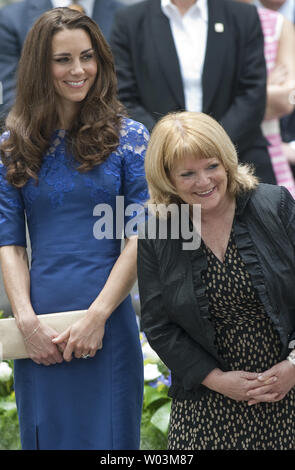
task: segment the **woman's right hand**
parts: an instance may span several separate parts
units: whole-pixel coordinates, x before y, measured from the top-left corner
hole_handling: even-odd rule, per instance
[[[202,384],[215,391],[236,401],[249,401],[251,397],[247,393],[251,390],[261,387],[261,381],[257,378],[262,374],[243,371],[235,371],[223,372],[219,369],[213,369],[204,380]],[[270,402],[275,400],[277,394],[272,392],[272,384],[278,379],[274,376],[270,376],[264,384],[265,388],[265,397],[264,401]]]
[[[59,347],[63,348],[66,345],[60,345],[58,347],[52,343],[52,339],[58,336],[58,334],[54,329],[49,326],[44,324],[37,319],[34,323],[34,327],[30,326],[30,330],[26,327],[24,332],[23,330],[23,334],[25,341],[25,345],[29,356],[35,363],[40,364],[47,366],[63,362],[63,358],[62,354],[59,349]]]

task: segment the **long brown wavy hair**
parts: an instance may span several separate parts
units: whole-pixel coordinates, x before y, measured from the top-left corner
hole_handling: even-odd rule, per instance
[[[87,96],[80,104],[80,110],[68,134],[67,143],[79,163],[78,170],[82,172],[86,172],[106,159],[110,153],[116,149],[119,143],[119,131],[122,117],[125,113],[123,106],[117,99],[117,83],[112,53],[97,24],[87,16],[68,8],[55,8],[44,13],[35,23],[26,38],[19,63],[15,103],[7,117],[5,127],[9,132],[9,137],[0,145],[0,157],[7,168],[6,177],[9,182],[16,187],[22,187],[31,177],[38,181],[38,173],[42,163],[42,159],[49,146],[50,139],[58,123],[57,102],[51,71],[52,51],[51,45],[54,34],[65,29],[84,29],[89,36],[96,56],[98,67],[97,77]]]

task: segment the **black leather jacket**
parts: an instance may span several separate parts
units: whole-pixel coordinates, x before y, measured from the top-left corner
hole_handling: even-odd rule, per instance
[[[216,367],[225,371],[229,369],[227,364],[219,357],[215,342],[215,331],[210,319],[209,306],[201,276],[201,272],[207,268],[207,260],[202,248],[192,251],[182,250],[182,239],[177,240],[169,239],[138,239],[138,280],[141,305],[141,325],[152,347],[171,371],[172,375],[172,384],[168,395],[182,399],[197,398],[208,390],[201,382]],[[289,340],[294,338],[295,326],[295,202],[287,190],[278,186],[261,184],[253,191],[237,198],[237,206],[233,226],[236,244],[267,314],[272,320],[281,340],[281,360],[287,357]],[[192,257],[199,268],[198,278],[193,281],[192,272]]]

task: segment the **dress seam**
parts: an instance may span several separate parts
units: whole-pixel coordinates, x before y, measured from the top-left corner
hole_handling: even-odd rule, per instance
[[[111,364],[111,402],[110,406],[111,410],[111,435],[112,449],[114,449],[114,431],[113,433],[114,426],[114,422],[113,403],[113,392],[114,394],[113,373],[114,368],[113,365],[113,350],[112,331],[112,322],[110,317],[109,326],[109,336],[110,342],[111,348],[110,346]]]
[[[33,388],[34,400],[35,406],[33,407],[34,411],[34,435],[35,449],[38,450],[39,444],[39,439],[37,439],[38,431],[37,421],[38,421],[38,395],[36,392],[36,385],[37,385],[35,369],[34,364],[31,364],[31,366],[33,370]],[[29,360],[33,362],[32,359],[29,359]]]

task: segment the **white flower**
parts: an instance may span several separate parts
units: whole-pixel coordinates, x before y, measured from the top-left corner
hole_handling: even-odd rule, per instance
[[[5,362],[0,362],[0,382],[4,382],[8,381],[11,377],[12,373],[12,370],[10,366]]]
[[[144,359],[146,359],[150,360],[154,362],[158,362],[160,360],[158,355],[157,354],[150,346],[148,342],[147,342],[142,345],[142,351]]]
[[[144,380],[147,381],[152,381],[161,376],[161,372],[159,370],[157,365],[155,364],[146,364],[144,367]]]

